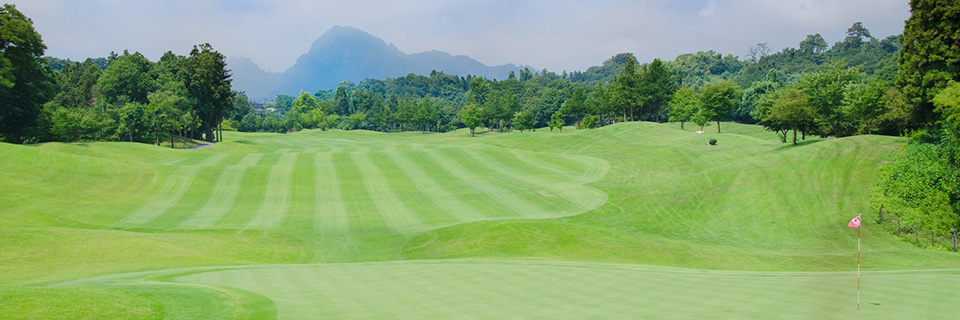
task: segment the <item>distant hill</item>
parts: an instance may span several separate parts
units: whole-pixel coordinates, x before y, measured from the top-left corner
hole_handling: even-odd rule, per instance
[[[244,91],[249,98],[256,99],[260,99],[267,98],[272,93],[280,79],[282,73],[269,72],[262,70],[258,65],[248,58],[244,57],[237,58],[231,57],[226,60],[228,67],[231,71],[233,80],[232,85],[235,90]]]
[[[367,78],[379,79],[402,76],[412,73],[428,76],[432,70],[460,76],[472,75],[495,79],[506,79],[510,70],[520,70],[517,66],[510,64],[492,67],[483,64],[469,57],[461,55],[455,56],[441,51],[431,51],[414,54],[405,54],[394,46],[366,32],[350,27],[336,26],[325,33],[313,43],[310,50],[299,58],[294,66],[282,73],[273,73],[264,71],[248,58],[228,58],[228,65],[233,74],[233,85],[236,90],[245,91],[249,97],[254,99],[271,98],[279,93],[294,95],[302,90],[312,92],[321,89],[334,89],[342,81],[348,80],[356,83]]]

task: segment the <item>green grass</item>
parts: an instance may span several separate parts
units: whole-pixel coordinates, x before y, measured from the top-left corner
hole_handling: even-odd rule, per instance
[[[905,140],[889,137],[864,136],[838,139],[809,139],[796,147],[779,143],[774,134],[751,125],[723,124],[724,133],[707,132],[701,135],[672,124],[631,123],[584,131],[469,134],[464,131],[442,134],[312,131],[285,135],[226,132],[226,141],[203,149],[185,150],[126,143],[0,145],[0,318],[384,318],[507,318],[685,318],[707,314],[722,318],[868,318],[941,317],[956,309],[944,299],[958,283],[959,254],[918,249],[876,229],[868,199],[876,171],[896,154]],[[855,293],[856,232],[845,223],[863,211],[864,311],[855,314]]]

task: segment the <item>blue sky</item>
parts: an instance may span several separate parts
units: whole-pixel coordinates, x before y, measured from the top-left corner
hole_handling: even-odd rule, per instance
[[[31,0],[12,2],[32,20],[48,48],[47,55],[78,60],[88,57],[102,57],[113,51],[140,51],[153,61],[168,50],[184,55],[196,44],[208,42],[227,56],[250,58],[267,71],[283,71],[310,48],[311,43],[331,27],[337,25],[356,27],[395,45],[403,52],[410,53],[437,50],[469,56],[489,65],[515,63],[557,71],[583,70],[621,52],[633,52],[642,63],[656,58],[669,60],[683,53],[710,50],[744,57],[750,46],[763,42],[778,52],[785,47],[794,47],[809,34],[820,33],[830,44],[843,39],[845,30],[855,22],[862,21],[875,37],[884,37],[901,33],[910,10],[906,0],[769,0],[628,1],[618,0],[564,1],[529,0],[525,1],[487,0],[461,1],[439,0],[410,1],[196,0],[149,1],[143,0]]]

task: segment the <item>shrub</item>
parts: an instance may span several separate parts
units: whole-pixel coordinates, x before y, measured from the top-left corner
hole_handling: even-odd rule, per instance
[[[593,115],[589,115],[591,116],[584,117],[581,121],[581,128],[586,129],[591,129],[596,128],[598,119],[598,117]]]
[[[717,144],[717,140],[712,138],[708,141],[709,145],[715,145]]]

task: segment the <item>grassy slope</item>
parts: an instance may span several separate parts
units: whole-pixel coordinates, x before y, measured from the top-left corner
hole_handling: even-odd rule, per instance
[[[0,215],[0,296],[29,312],[38,296],[61,302],[83,294],[125,297],[130,304],[144,306],[143,318],[188,315],[198,310],[222,310],[212,314],[243,316],[271,314],[272,304],[263,297],[223,287],[141,285],[88,285],[68,288],[23,286],[118,272],[209,265],[429,259],[472,257],[633,263],[707,269],[752,270],[849,270],[857,235],[844,225],[857,211],[871,212],[866,202],[877,167],[892,156],[903,141],[887,137],[860,137],[811,141],[795,148],[777,143],[773,135],[751,126],[725,125],[726,133],[700,135],[668,125],[634,123],[587,131],[487,134],[475,139],[460,133],[436,135],[353,132],[309,132],[290,135],[230,134],[227,142],[201,150],[172,150],[134,144],[102,143],[87,145],[46,144],[38,147],[0,145],[0,202],[6,206]],[[870,232],[871,219],[865,219],[864,270],[956,268],[960,263],[956,255],[919,250],[883,234]],[[119,307],[108,303],[82,303],[105,312]],[[719,146],[706,146],[710,136],[720,140]],[[69,303],[50,310],[73,310]]]
[[[869,270],[951,268],[958,267],[956,256],[915,249],[879,231],[873,233],[869,193],[876,171],[902,144],[902,140],[888,137],[864,136],[839,139],[812,139],[796,147],[778,143],[772,134],[762,132],[757,127],[727,124],[727,133],[706,132],[703,136],[671,125],[640,123],[562,135],[514,135],[487,139],[487,143],[505,147],[538,150],[559,150],[603,158],[611,162],[611,169],[605,178],[591,185],[611,195],[609,201],[595,211],[567,218],[531,221],[499,221],[464,224],[425,233],[410,241],[403,257],[411,259],[478,257],[517,257],[554,260],[604,261],[712,269],[747,270],[844,270],[850,267],[851,254],[856,248],[856,232],[844,225],[859,212],[864,212],[864,267]],[[718,146],[707,145],[708,138],[718,138]]]

